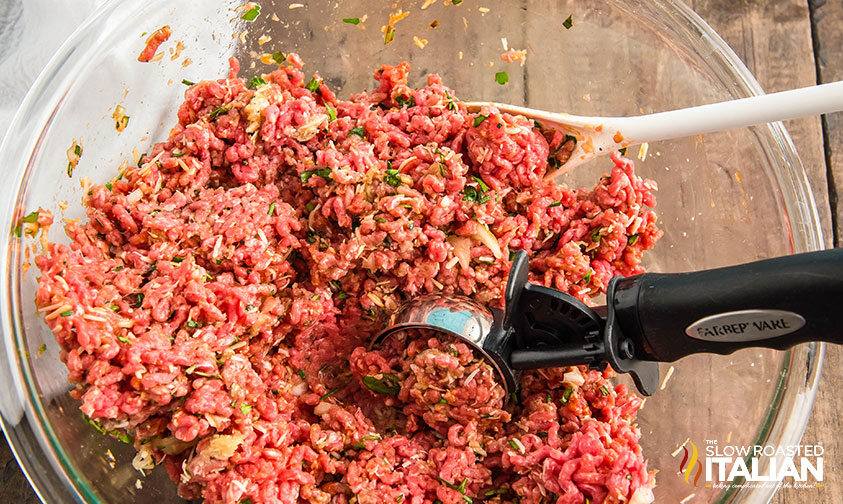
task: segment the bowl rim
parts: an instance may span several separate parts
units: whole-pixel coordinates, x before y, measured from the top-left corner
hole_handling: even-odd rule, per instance
[[[57,51],[36,79],[18,109],[0,146],[0,166],[18,166],[26,159],[25,168],[11,173],[8,182],[0,187],[0,211],[7,219],[7,251],[0,254],[0,271],[6,271],[6,289],[0,289],[0,350],[7,361],[0,366],[0,382],[6,383],[11,397],[0,395],[0,424],[12,451],[27,479],[42,502],[99,502],[98,497],[64,455],[65,447],[60,445],[47,418],[35,384],[18,310],[22,305],[19,286],[20,276],[14,266],[20,262],[20,240],[12,232],[21,211],[21,202],[42,131],[50,124],[54,111],[39,107],[44,103],[62,104],[63,91],[73,80],[71,69],[80,67],[98,51],[96,27],[121,26],[146,7],[144,3],[131,0],[111,0],[77,27]],[[825,345],[821,343],[806,343],[785,352],[779,380],[766,417],[756,436],[756,442],[763,443],[774,439],[785,444],[798,444],[807,425],[820,377]],[[756,127],[767,131],[783,158],[780,162],[786,169],[774,171],[780,190],[789,192],[781,196],[793,253],[823,249],[823,242],[818,211],[804,168],[791,139],[781,122]],[[707,40],[727,74],[735,79],[733,92],[752,95],[765,93],[760,85],[737,55],[707,23],[681,0],[657,0],[651,3],[662,11],[672,11],[675,17]],[[768,502],[777,489],[756,488],[748,492],[725,492],[717,502]]]

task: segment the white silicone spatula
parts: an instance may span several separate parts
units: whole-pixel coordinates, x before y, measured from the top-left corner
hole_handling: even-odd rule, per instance
[[[770,94],[639,116],[619,117],[578,116],[492,102],[466,102],[469,111],[478,112],[482,106],[493,105],[503,112],[515,115],[520,115],[538,122],[545,128],[558,129],[576,137],[578,141],[574,150],[568,160],[545,177],[552,178],[590,160],[616,150],[638,144],[725,130],[843,110],[843,81]]]

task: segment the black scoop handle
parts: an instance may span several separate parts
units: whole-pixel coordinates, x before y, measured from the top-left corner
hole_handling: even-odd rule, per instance
[[[608,289],[620,338],[630,339],[636,359],[671,362],[694,353],[729,354],[742,348],[753,347],[785,349],[802,342],[817,341],[843,343],[843,248],[797,254],[735,266],[689,273],[669,274],[648,273],[626,278],[616,277],[610,283]]]

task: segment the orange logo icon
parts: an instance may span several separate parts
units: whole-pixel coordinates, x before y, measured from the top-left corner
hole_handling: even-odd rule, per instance
[[[696,467],[696,474],[693,478],[693,483],[696,487],[701,476],[702,470],[702,463],[699,462],[698,457],[698,450],[696,446],[692,441],[687,441],[691,448],[690,454],[687,447],[683,446],[684,455],[679,468],[680,472],[684,474],[684,479],[687,483],[691,483],[690,479]]]

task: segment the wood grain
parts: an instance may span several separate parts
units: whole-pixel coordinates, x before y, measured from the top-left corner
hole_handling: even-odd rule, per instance
[[[692,7],[717,30],[747,65],[767,92],[817,84],[817,72],[813,49],[811,15],[813,11],[819,44],[820,73],[824,82],[843,79],[843,5],[837,0],[813,0],[812,10],[806,0],[695,0]],[[843,503],[843,482],[834,476],[843,473],[843,439],[838,434],[838,413],[843,407],[843,398],[837,393],[843,354],[841,347],[833,345],[828,347],[821,382],[811,419],[803,439],[807,443],[822,443],[825,448],[824,487],[814,489],[781,489],[771,501],[776,504],[803,502]],[[820,118],[809,118],[786,122],[786,126],[802,159],[817,202],[826,246],[839,243],[841,218],[839,205],[833,220],[831,202],[836,203],[834,187],[843,187],[843,119],[840,114],[833,114],[826,119],[830,152],[831,170],[827,166]]]
[[[815,41],[818,80],[823,83],[843,80],[843,4],[838,0],[810,0]],[[840,201],[840,193],[843,189],[843,113],[835,113],[824,116],[824,123],[831,209],[835,224],[835,246],[843,246],[843,205]]]

